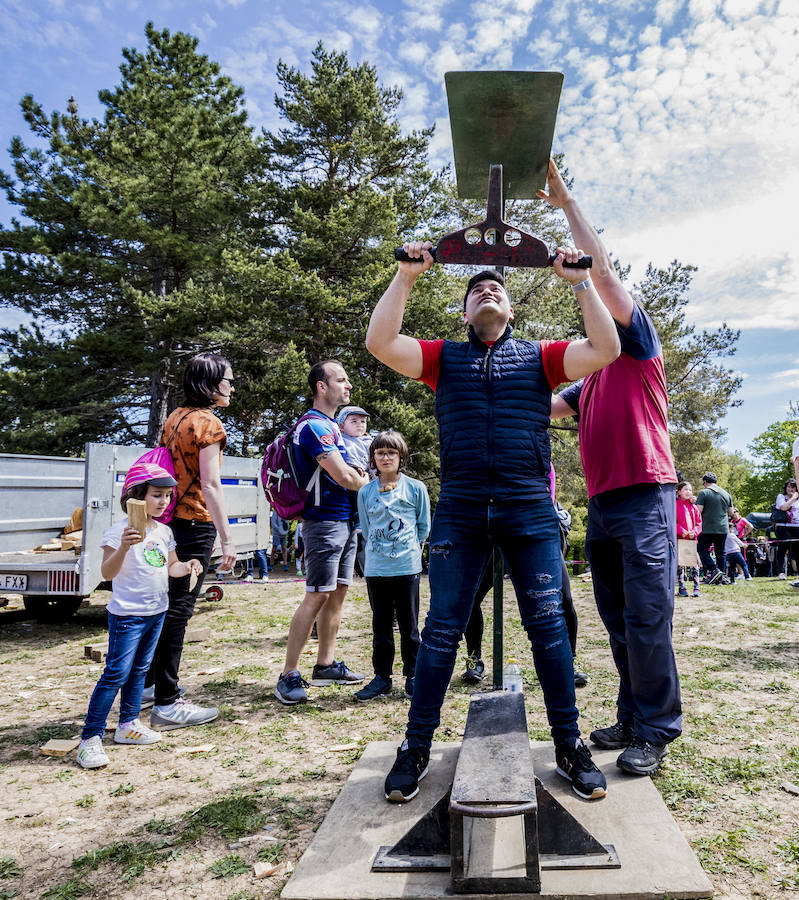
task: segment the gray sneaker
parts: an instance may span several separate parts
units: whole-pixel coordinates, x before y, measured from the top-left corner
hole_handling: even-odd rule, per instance
[[[157,726],[162,730],[170,730],[209,723],[218,717],[219,713],[218,708],[208,707],[201,707],[184,699],[180,698],[173,703],[163,706],[154,706],[151,714],[150,725]]]
[[[365,676],[351,671],[343,661],[338,662],[334,660],[332,663],[326,666],[315,665],[312,673],[311,685],[316,686],[325,686],[337,683],[359,683],[365,680]]]
[[[308,697],[305,689],[309,686],[308,684],[302,677],[298,670],[292,670],[279,677],[274,693],[276,698],[285,705],[293,705],[307,702]]]
[[[140,706],[141,709],[147,708],[153,706],[155,698],[155,690],[154,685],[149,687],[144,687],[142,694],[142,698]],[[178,694],[179,698],[184,696],[186,692],[185,688],[181,686],[178,686]]]

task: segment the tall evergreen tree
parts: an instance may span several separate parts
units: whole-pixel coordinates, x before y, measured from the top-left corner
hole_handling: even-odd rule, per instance
[[[66,112],[47,115],[30,95],[21,100],[22,112],[35,140],[32,146],[15,137],[10,149],[15,177],[2,175],[2,187],[24,218],[0,230],[0,246],[4,252],[0,281],[1,303],[22,309],[41,321],[48,337],[35,328],[0,334],[0,345],[8,354],[8,368],[0,380],[3,444],[9,450],[21,443],[53,449],[53,434],[62,451],[76,450],[87,436],[154,442],[174,399],[177,362],[205,343],[205,333],[224,325],[227,313],[217,284],[222,274],[222,252],[251,246],[255,234],[250,192],[261,158],[246,120],[242,90],[220,74],[219,66],[197,52],[197,39],[185,34],[157,30],[148,22],[146,50],[124,49],[120,85],[98,93],[105,110],[103,121],[82,119],[73,98]],[[31,350],[38,345],[42,362],[29,369]],[[22,411],[25,405],[36,408],[31,416]]]

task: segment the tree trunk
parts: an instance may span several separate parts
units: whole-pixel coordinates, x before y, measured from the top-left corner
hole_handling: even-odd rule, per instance
[[[167,374],[162,368],[151,373],[150,408],[147,435],[147,446],[155,446],[159,441],[169,410],[169,387]]]
[[[150,406],[147,435],[147,446],[155,446],[159,440],[169,411],[169,385],[167,376],[169,365],[169,358],[166,346],[162,342],[160,346],[162,365],[151,373]],[[166,297],[166,281],[164,275],[164,268],[161,262],[156,260],[153,273],[153,293],[162,299]]]

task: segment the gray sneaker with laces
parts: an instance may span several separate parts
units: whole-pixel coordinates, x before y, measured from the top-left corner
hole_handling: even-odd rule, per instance
[[[359,683],[365,680],[365,676],[351,671],[343,661],[338,662],[334,660],[332,663],[326,666],[315,665],[312,674],[311,685],[316,686],[325,686],[337,683]]]
[[[163,706],[154,706],[151,715],[150,722],[151,726],[156,726],[163,730],[170,730],[197,725],[205,724],[214,720],[219,716],[218,708],[199,706],[179,697],[174,703]]]
[[[308,697],[305,689],[310,685],[303,679],[298,670],[292,670],[280,676],[277,683],[274,694],[279,701],[285,705],[293,705],[307,702]]]

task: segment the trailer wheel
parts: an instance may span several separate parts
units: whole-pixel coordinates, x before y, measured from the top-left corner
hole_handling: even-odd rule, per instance
[[[23,599],[26,611],[34,615],[37,620],[44,623],[53,623],[66,621],[79,609],[82,603],[82,597],[53,597],[45,595],[25,595]]]
[[[217,601],[221,600],[224,594],[222,587],[218,585],[210,585],[204,593],[204,598],[213,601]]]

